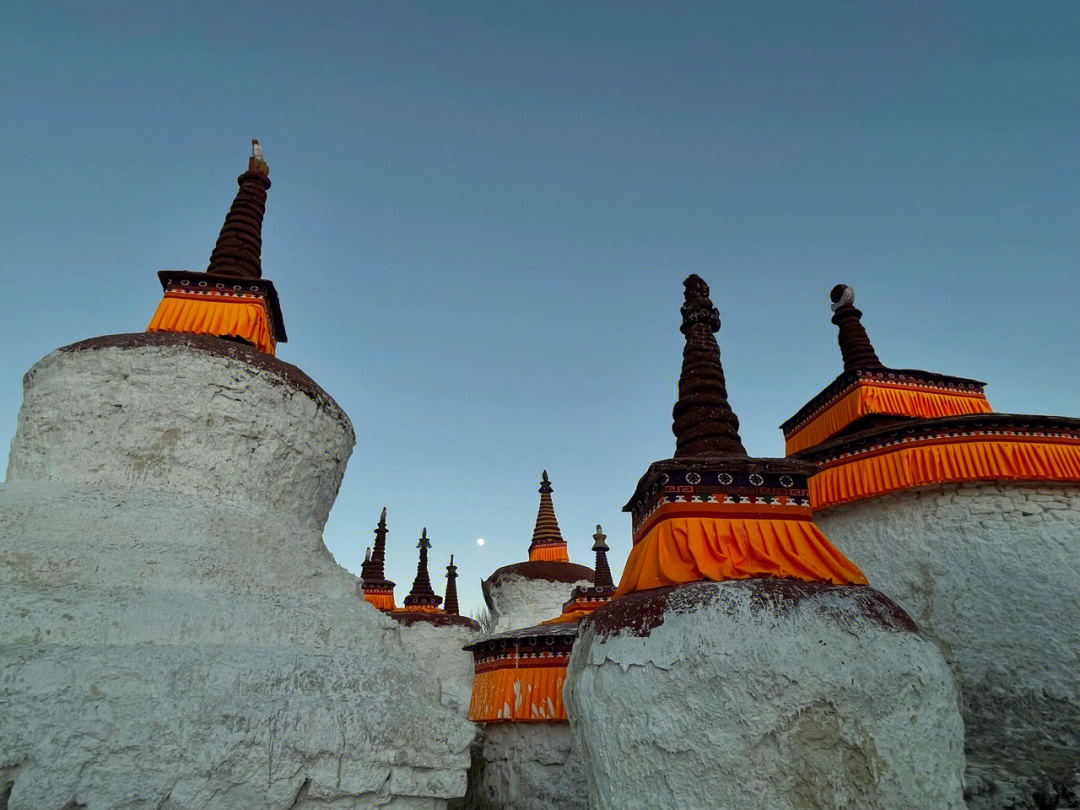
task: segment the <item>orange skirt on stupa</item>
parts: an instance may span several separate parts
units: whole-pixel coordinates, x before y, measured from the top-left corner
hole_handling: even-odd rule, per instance
[[[266,305],[260,298],[232,298],[216,295],[200,295],[165,293],[146,331],[151,332],[159,331],[236,337],[242,339],[266,353],[274,354],[276,349]]]
[[[695,516],[691,517],[673,517],[656,522],[636,541],[627,561],[615,598],[637,591],[706,580],[717,581],[765,576],[842,584],[866,584],[867,580],[860,570],[827,539],[809,517],[764,519]]]

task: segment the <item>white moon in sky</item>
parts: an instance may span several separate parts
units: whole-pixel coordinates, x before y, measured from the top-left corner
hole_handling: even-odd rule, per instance
[[[483,538],[477,538],[476,543],[479,546],[483,546],[485,542]]]

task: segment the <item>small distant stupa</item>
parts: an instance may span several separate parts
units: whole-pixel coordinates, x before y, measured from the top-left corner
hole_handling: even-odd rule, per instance
[[[500,567],[481,583],[485,600],[495,619],[497,631],[501,632],[535,625],[557,614],[572,589],[577,586],[590,586],[593,581],[593,571],[586,566],[570,562],[566,542],[561,533],[554,509],[552,498],[553,486],[545,469],[541,475],[539,506],[526,561]]]
[[[386,511],[385,506],[381,512],[378,524],[375,530],[374,550],[366,558],[361,570],[362,591],[366,601],[381,610],[391,610],[396,607],[394,599],[394,582],[388,580],[385,575],[385,557],[387,528],[386,523]]]

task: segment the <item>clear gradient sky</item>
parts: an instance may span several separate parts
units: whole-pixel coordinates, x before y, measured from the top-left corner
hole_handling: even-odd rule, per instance
[[[13,436],[23,373],[51,349],[89,336],[143,330],[160,298],[157,269],[204,269],[254,136],[263,144],[273,180],[264,227],[264,273],[279,289],[290,339],[278,356],[305,369],[352,417],[358,440],[325,536],[338,562],[357,572],[381,506],[390,518],[388,573],[403,598],[415,573],[416,537],[428,527],[437,590],[448,554],[457,553],[464,611],[480,606],[480,577],[527,554],[542,468],[552,475],[556,511],[574,560],[589,563],[593,524],[604,523],[617,575],[629,549],[629,517],[619,511],[648,464],[674,452],[669,418],[680,360],[681,278],[694,271],[709,281],[723,321],[720,340],[730,393],[751,454],[782,455],[778,425],[841,370],[825,290],[849,282],[883,363],[985,379],[990,402],[1000,411],[1080,415],[1077,312],[1080,301],[1080,3],[847,3],[203,2],[9,2],[0,7],[0,442]]]

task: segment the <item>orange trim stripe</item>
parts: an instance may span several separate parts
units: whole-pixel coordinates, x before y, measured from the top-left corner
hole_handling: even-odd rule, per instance
[[[809,480],[811,501],[815,510],[915,487],[944,483],[985,480],[1080,481],[1080,442],[1075,440],[1012,436],[1001,440],[977,436],[950,438],[892,446],[832,462]]]
[[[566,665],[541,667],[496,669],[477,673],[474,680],[469,709],[469,719],[475,722],[497,722],[502,721],[523,722],[566,721],[567,717],[562,698],[562,689],[566,674]]]
[[[729,517],[747,520],[812,520],[812,511],[810,507],[787,503],[777,505],[755,504],[731,504],[690,502],[682,503],[663,503],[654,511],[634,533],[632,543],[636,544],[650,532],[659,521],[675,518],[699,518],[708,519]]]
[[[161,331],[165,332],[207,334],[217,336],[234,336],[244,339],[268,354],[274,354],[276,348],[265,303],[261,299],[237,298],[210,295],[202,296],[165,293],[147,328],[147,332]]]
[[[831,544],[812,521],[797,519],[761,520],[730,518],[674,517],[659,522],[632,548],[615,599],[636,591],[705,580],[718,581],[766,576],[845,584],[866,584],[866,579],[856,566]]]
[[[569,560],[566,543],[532,547],[529,551],[529,560],[533,561],[537,560],[550,561],[568,562]]]
[[[891,415],[924,418],[991,412],[990,404],[981,392],[943,392],[931,389],[894,384],[858,382],[849,391],[786,437],[785,452],[790,455],[823,442],[860,418],[871,415]]]
[[[393,610],[395,607],[393,592],[365,592],[364,597],[365,601],[380,610]]]

